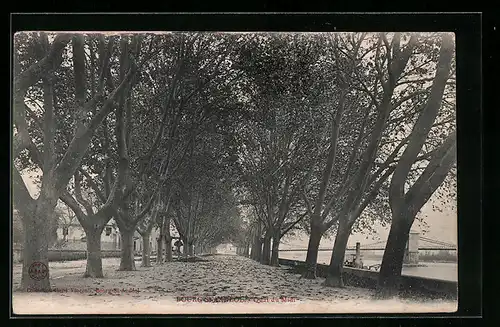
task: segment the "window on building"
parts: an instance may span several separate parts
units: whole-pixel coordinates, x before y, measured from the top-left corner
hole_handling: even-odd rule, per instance
[[[105,232],[106,236],[107,236],[111,235],[112,229],[110,226],[108,226],[105,228]]]

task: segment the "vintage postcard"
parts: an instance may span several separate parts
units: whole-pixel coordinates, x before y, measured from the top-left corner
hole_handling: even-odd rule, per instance
[[[67,32],[31,31],[14,34],[13,124],[12,301],[15,314],[125,314],[390,313],[453,312],[457,310],[456,80],[455,37],[453,33],[368,32],[364,33],[200,32]]]

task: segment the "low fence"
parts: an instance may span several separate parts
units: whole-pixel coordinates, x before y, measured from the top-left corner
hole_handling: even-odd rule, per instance
[[[82,260],[87,258],[87,252],[79,250],[53,249],[48,250],[48,257],[49,261],[63,261],[78,260]],[[120,250],[102,250],[101,254],[103,258],[114,257],[120,257]],[[16,263],[22,262],[22,248],[13,248],[13,262]]]
[[[443,298],[456,299],[458,294],[458,282],[435,279],[402,275],[401,280],[400,289],[402,293],[408,294],[432,296]],[[343,267],[343,277],[345,285],[368,288],[375,288],[377,284],[379,272],[348,267]],[[280,258],[278,264],[291,267],[298,273],[302,273],[306,268],[305,262],[301,261]],[[327,277],[328,265],[322,264],[317,264],[316,272],[318,277]]]
[[[49,255],[49,261],[60,261],[81,260],[87,258],[87,251],[59,250],[49,250],[48,257]],[[102,258],[115,257],[120,257],[120,250],[102,250],[101,253]]]
[[[69,240],[65,241],[59,241],[49,249],[52,250],[65,250],[82,251],[86,251],[87,247],[87,245],[85,241],[77,240]],[[119,245],[115,242],[101,241],[101,249],[102,251],[115,250],[119,250]]]
[[[58,261],[81,260],[87,258],[86,246],[86,242],[78,240],[69,240],[67,241],[60,241],[50,248],[48,252],[49,261]],[[120,257],[120,250],[115,242],[107,242],[103,241],[101,244],[101,254],[103,258],[112,257]],[[22,262],[22,255],[23,249],[22,244],[13,244],[13,263]]]

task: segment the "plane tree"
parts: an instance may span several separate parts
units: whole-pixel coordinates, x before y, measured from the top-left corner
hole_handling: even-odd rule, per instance
[[[412,128],[408,138],[408,143],[399,160],[390,181],[389,200],[392,216],[392,222],[380,271],[377,295],[381,297],[389,297],[397,294],[401,272],[406,242],[415,217],[422,207],[445,181],[449,173],[454,167],[456,160],[456,132],[450,123],[446,133],[442,127],[436,129],[434,125],[447,103],[454,101],[454,87],[448,85],[450,74],[453,70],[454,44],[452,35],[444,32],[440,37],[439,57],[434,74],[430,93]],[[428,159],[426,165],[420,165],[423,171],[415,177],[410,173],[418,157],[429,147],[433,147],[432,154]],[[429,138],[438,139],[437,144],[426,144]]]
[[[173,191],[172,193],[170,188],[168,194],[166,201],[164,195],[159,198],[166,202],[165,206],[160,209],[156,222],[155,226],[159,231],[159,235],[157,240],[157,263],[160,264],[164,262],[168,262],[172,261],[172,246],[171,248],[172,240],[171,234],[172,218],[172,206],[171,204]],[[163,248],[165,245],[165,256],[163,256]]]
[[[136,229],[141,236],[142,240],[142,258],[141,267],[151,267],[150,253],[151,255],[151,249],[150,245],[151,235],[153,228],[158,226],[160,214],[168,213],[170,205],[171,192],[167,189],[166,191],[161,190],[157,192],[157,197],[151,209],[144,219],[140,221]],[[138,199],[136,197],[135,204],[135,214],[137,215],[139,210]],[[157,256],[162,256],[162,248],[157,254]]]
[[[173,34],[174,44],[164,44],[163,51],[173,51],[174,63],[174,72],[167,73],[169,88],[167,93],[159,89],[160,97],[164,96],[162,108],[162,118],[159,122],[140,118],[147,116],[147,112],[153,108],[142,106],[139,97],[145,92],[139,92],[126,104],[131,105],[136,104],[138,109],[131,112],[128,108],[124,118],[117,119],[116,129],[119,155],[118,177],[123,176],[126,185],[121,202],[125,203],[132,192],[141,184],[147,185],[148,181],[156,182],[155,191],[170,183],[177,170],[192,151],[195,137],[205,126],[211,117],[216,117],[224,111],[223,103],[219,105],[216,100],[225,92],[225,88],[230,86],[234,79],[231,63],[228,59],[239,41],[235,35],[222,38],[196,33],[181,34]],[[137,225],[151,208],[156,193],[152,193],[140,200],[141,213],[136,216],[130,209],[130,205],[124,205],[118,208],[116,218],[124,244],[129,250],[123,254],[121,269],[128,270],[134,269],[131,247],[133,234]],[[216,128],[212,118],[212,124],[206,128]],[[157,76],[163,76],[161,72],[156,72]],[[155,130],[154,125],[159,125]]]
[[[369,204],[375,210],[384,212],[384,201],[374,201],[394,167],[398,152],[405,144],[394,130],[415,117],[415,103],[421,102],[429,90],[415,85],[401,90],[403,84],[408,84],[406,78],[411,73],[404,70],[415,46],[416,37],[403,36],[405,42],[400,42],[401,34],[396,34],[393,46],[397,49],[391,62],[391,72],[383,71],[381,62],[386,62],[388,56],[384,49],[390,48],[385,34],[341,34],[333,37],[330,47],[332,60],[336,63],[336,81],[331,88],[340,88],[342,97],[332,97],[332,103],[334,116],[331,125],[331,133],[324,138],[327,145],[327,156],[323,161],[319,161],[309,189],[305,189],[303,195],[311,219],[309,228],[310,238],[306,260],[308,268],[304,274],[305,278],[314,278],[319,244],[322,235],[329,231],[336,234],[334,246],[336,250],[332,255],[331,276],[327,281],[328,285],[341,285],[341,272],[347,242],[353,228],[372,229],[374,219],[386,223],[388,219],[364,215],[366,219],[358,223],[358,219]],[[380,151],[382,137],[385,147]]]
[[[183,165],[175,179],[175,189],[172,201],[173,218],[175,226],[184,244],[184,255],[193,255],[193,246],[208,246],[207,241],[213,246],[211,239],[220,237],[228,226],[220,225],[218,221],[225,221],[229,207],[233,206],[233,187],[236,182],[235,171],[232,167],[234,162],[232,156],[226,154],[231,147],[226,146],[226,138],[223,134],[208,132],[199,137],[204,142],[195,141],[190,160]]]
[[[87,267],[84,277],[103,277],[101,251],[101,235],[105,226],[116,213],[116,206],[122,202],[122,192],[124,185],[124,178],[116,178],[117,164],[117,134],[119,130],[115,129],[114,134],[112,130],[123,117],[125,99],[130,96],[130,90],[141,83],[142,73],[134,78],[124,94],[117,102],[118,106],[116,114],[105,118],[92,141],[80,168],[75,173],[69,187],[60,199],[68,205],[75,213],[86,234],[88,255],[87,260]],[[132,36],[122,35],[119,47],[115,47],[118,57],[120,53],[134,53],[139,57],[147,57],[150,61],[157,53],[156,45],[158,37],[150,35],[144,36]],[[125,64],[118,73],[116,63],[112,62],[107,66],[104,76],[111,76],[114,72],[122,76],[126,68]],[[94,51],[91,46],[89,51],[90,73],[94,73]],[[93,201],[82,195],[82,189],[89,189],[97,201]],[[109,77],[106,81],[106,87],[110,89],[114,87],[115,81]],[[147,44],[141,54],[140,46],[144,40]],[[94,92],[94,86],[89,82],[90,93]],[[102,38],[95,47],[102,48]]]
[[[250,255],[250,248],[252,241],[252,220],[249,216],[248,209],[244,206],[239,205],[238,207],[240,211],[241,219],[241,224],[239,227],[239,232],[235,233],[234,242],[237,246],[237,254],[247,257],[251,256]]]
[[[250,116],[240,128],[238,134],[240,145],[240,165],[241,173],[254,209],[262,227],[263,239],[261,258],[262,263],[277,265],[279,244],[282,236],[300,220],[305,214],[298,217],[290,214],[301,200],[300,195],[310,176],[310,171],[306,169],[317,155],[317,150],[314,138],[316,130],[311,129],[311,124],[318,123],[319,117],[312,112],[318,112],[324,99],[322,95],[325,80],[324,67],[316,65],[323,54],[324,36],[319,34],[311,38],[298,34],[258,36],[243,52],[242,61],[238,67],[244,70],[247,84],[248,109]]]
[[[433,52],[418,46],[421,39],[426,40],[426,36],[412,35],[402,35],[407,40],[404,48],[401,34],[397,33],[392,36],[390,45],[385,34],[379,35],[378,47],[384,46],[386,52],[385,57],[387,74],[380,74],[378,68],[373,69],[380,75],[375,79],[380,82],[381,88],[376,94],[381,94],[380,104],[385,104],[384,108],[376,106],[377,114],[373,128],[369,134],[370,140],[365,147],[354,147],[352,155],[356,156],[360,154],[358,166],[353,165],[354,173],[350,179],[351,187],[340,209],[335,212],[336,218],[339,222],[327,278],[325,282],[327,286],[343,286],[342,271],[343,261],[348,239],[353,227],[367,206],[380,206],[383,202],[375,200],[384,184],[396,168],[396,163],[402,158],[399,154],[402,148],[408,145],[409,137],[404,132],[407,126],[412,123],[425,104],[432,91],[429,87],[422,87],[419,82],[409,82],[415,80],[415,76],[407,73],[413,69],[410,58],[421,55],[420,62],[433,57]],[[428,148],[414,158],[417,165],[412,172],[417,173],[419,163],[428,159],[433,155],[432,149]],[[373,102],[377,104],[375,94],[372,98]],[[374,66],[379,67],[380,63],[376,61]],[[439,123],[435,128],[441,128]],[[419,70],[418,77],[422,74]]]
[[[233,108],[226,106],[229,102],[225,100],[227,89],[233,87],[238,76],[232,68],[230,58],[237,49],[238,42],[243,42],[246,38],[230,35],[219,37],[197,33],[178,34],[179,42],[178,54],[181,58],[178,68],[183,77],[175,81],[176,85],[175,92],[170,95],[171,103],[168,114],[164,113],[167,120],[163,135],[157,134],[156,140],[162,140],[155,144],[157,154],[148,167],[149,174],[159,176],[160,184],[157,189],[174,182],[172,178],[185,160],[192,154],[198,134],[205,129],[216,131],[220,131],[220,126],[224,126],[227,117],[226,112]],[[130,215],[124,214],[125,210],[119,217],[122,222],[122,229],[129,231],[140,218],[134,220]],[[142,131],[138,129],[137,141],[143,145]],[[159,220],[164,219],[165,215],[161,215]],[[133,222],[125,225],[124,221]],[[132,148],[139,150],[141,146]]]
[[[232,190],[222,188],[214,197],[204,209],[200,217],[199,222],[195,225],[194,238],[195,253],[204,252],[223,243],[229,243],[238,244],[240,237],[244,235],[243,222],[240,211],[238,207],[236,199]]]
[[[96,88],[93,97],[88,93],[83,83],[86,71],[85,54],[85,36],[81,34],[20,33],[15,36],[13,101],[14,123],[13,151],[12,156],[16,163],[13,172],[14,204],[23,219],[26,237],[23,256],[23,268],[21,289],[27,290],[50,291],[49,273],[42,281],[29,278],[28,269],[33,262],[40,262],[48,266],[48,238],[46,226],[50,224],[59,198],[65,191],[66,186],[80,165],[94,134],[104,119],[114,108],[113,104],[121,95],[145,62],[129,53],[124,53],[116,64],[123,67],[127,61],[127,69],[123,68],[123,74],[110,92],[104,86],[104,81],[111,77],[104,75],[113,56],[105,54],[114,47],[114,39],[110,38],[98,54],[100,60],[98,80],[93,84]],[[68,93],[63,97],[56,98],[56,85],[62,65],[74,69],[74,104],[65,103]],[[41,173],[40,193],[36,199],[32,198],[21,176],[22,166],[27,162],[35,166]],[[59,146],[57,121],[72,120],[73,135],[69,143]],[[35,120],[31,114],[34,110],[27,102],[27,97],[34,97],[40,105]],[[64,111],[57,109],[67,106]],[[61,114],[69,112],[69,117]],[[30,125],[28,121],[38,121]],[[26,159],[22,161],[23,154]]]
[[[302,197],[306,205],[309,218],[309,225],[310,235],[306,260],[307,269],[304,273],[304,278],[315,278],[319,245],[323,234],[337,222],[329,213],[338,202],[340,196],[331,196],[327,201],[327,196],[331,189],[344,183],[343,178],[337,173],[338,178],[333,178],[334,173],[338,172],[339,162],[348,158],[339,155],[339,148],[348,144],[353,138],[352,130],[344,128],[345,123],[359,118],[369,120],[368,114],[355,110],[362,100],[352,88],[352,81],[356,70],[360,62],[367,52],[363,50],[361,46],[365,40],[366,33],[358,35],[352,34],[331,36],[327,45],[328,53],[323,60],[333,72],[327,96],[330,114],[325,114],[327,126],[323,132],[319,134],[320,153],[326,153],[309,169],[314,169],[316,177],[312,179],[308,187],[302,190]],[[331,181],[336,181],[338,185],[332,185]],[[363,123],[357,128],[364,128]]]

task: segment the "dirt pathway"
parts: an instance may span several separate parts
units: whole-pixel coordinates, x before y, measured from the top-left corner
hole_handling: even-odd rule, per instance
[[[348,287],[341,289],[320,286],[324,279],[307,280],[289,272],[287,267],[269,267],[239,256],[224,255],[208,256],[197,262],[172,262],[145,268],[137,264],[137,271],[130,272],[116,271],[120,259],[108,258],[103,260],[105,275],[104,279],[82,278],[85,267],[85,261],[58,263],[51,263],[51,282],[54,292],[48,294],[15,292],[13,298],[14,311],[20,313],[218,313],[232,312],[239,313],[339,312],[384,312],[455,311],[456,303],[431,302],[419,303],[397,300],[375,302],[371,299],[372,291],[367,289]],[[20,269],[14,266],[14,285],[20,282]]]

